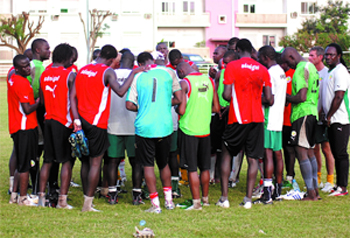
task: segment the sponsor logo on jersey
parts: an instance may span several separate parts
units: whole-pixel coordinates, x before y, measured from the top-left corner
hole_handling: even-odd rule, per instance
[[[48,76],[44,78],[44,82],[55,82],[59,80],[60,78],[60,76],[56,76],[52,77],[50,76]]]
[[[83,70],[81,73],[81,74],[86,75],[89,77],[95,77],[96,76],[98,72],[97,71]]]
[[[242,69],[246,69],[244,68],[249,69],[252,71],[259,70],[259,67],[261,66],[257,65],[250,64],[244,63],[246,64],[242,64],[241,67]]]

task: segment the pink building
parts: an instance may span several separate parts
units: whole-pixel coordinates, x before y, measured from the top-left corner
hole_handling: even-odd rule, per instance
[[[214,1],[210,0],[205,0],[205,11],[210,14],[210,27],[207,27],[205,32],[206,46],[209,47],[211,56],[217,46],[222,45],[226,45],[229,39],[234,36],[239,37],[239,28],[235,28],[235,21],[236,21],[235,17],[238,10],[238,0],[218,0]]]

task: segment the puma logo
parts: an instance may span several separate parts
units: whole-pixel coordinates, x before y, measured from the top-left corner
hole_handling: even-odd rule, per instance
[[[55,92],[54,92],[57,86],[56,84],[54,87],[54,88],[49,87],[51,86],[46,85],[45,88],[45,90],[52,92],[53,98],[55,98]]]

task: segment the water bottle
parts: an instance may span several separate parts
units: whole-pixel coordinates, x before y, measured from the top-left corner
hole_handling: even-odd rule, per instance
[[[298,184],[294,178],[292,181],[293,190],[294,188],[295,191],[299,191],[300,193],[300,189]]]

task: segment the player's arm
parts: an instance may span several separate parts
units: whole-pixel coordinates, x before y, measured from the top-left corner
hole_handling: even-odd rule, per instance
[[[215,91],[217,92],[219,86],[220,80],[220,78],[222,70],[219,70],[215,75]]]
[[[224,90],[223,95],[222,95],[225,100],[229,102],[231,101],[232,89],[232,84],[225,84],[224,86]]]
[[[68,88],[71,90],[74,83],[75,77],[76,77],[76,73],[71,72],[68,77]]]
[[[344,97],[345,91],[337,91],[336,90],[335,95],[332,101],[331,106],[326,118],[327,122],[327,125],[330,126],[330,122],[331,118],[334,114],[339,108],[342,102]]]
[[[40,98],[37,98],[35,101],[34,105],[33,103],[32,105],[27,102],[23,103],[21,103],[21,105],[25,114],[28,115],[35,111],[38,107],[40,103]]]
[[[288,94],[286,94],[286,101],[291,103],[296,104],[301,103],[306,101],[307,90],[308,90],[307,88],[303,88],[298,91],[298,93],[294,96],[292,96]]]
[[[214,92],[213,97],[212,112],[215,113],[219,113],[221,108],[218,97],[217,92],[214,88],[213,90]]]
[[[180,83],[182,90],[181,89],[182,93],[182,100],[178,107],[176,108],[176,112],[180,115],[184,115],[184,114],[186,110],[187,100],[187,96],[186,96],[188,92],[188,85],[186,81],[185,80],[181,80],[183,81],[180,81]]]
[[[137,104],[136,106],[133,102],[129,101],[126,101],[126,108],[127,110],[137,112],[138,110]]]
[[[264,86],[263,91],[264,92],[262,96],[262,104],[266,106],[272,106],[274,103],[274,95],[272,94],[271,87],[267,86]]]
[[[183,99],[182,90],[179,90],[173,93],[172,103],[172,106],[179,105],[181,103]]]
[[[81,122],[79,116],[77,105],[78,101],[77,99],[76,92],[75,79],[74,79],[71,86],[69,94],[70,100],[71,111],[74,119],[74,132],[78,131],[82,129]]]
[[[40,104],[43,105],[44,105],[44,99],[43,92],[41,87],[39,87],[39,92]]]
[[[105,84],[107,85],[109,84],[112,89],[119,97],[123,97],[129,88],[134,78],[135,74],[148,70],[148,67],[146,66],[142,66],[133,70],[128,77],[121,86],[116,80],[117,78],[115,71],[111,68],[107,69],[105,73]]]
[[[217,70],[213,67],[210,67],[209,71],[209,75],[211,78],[215,78],[217,74]]]

